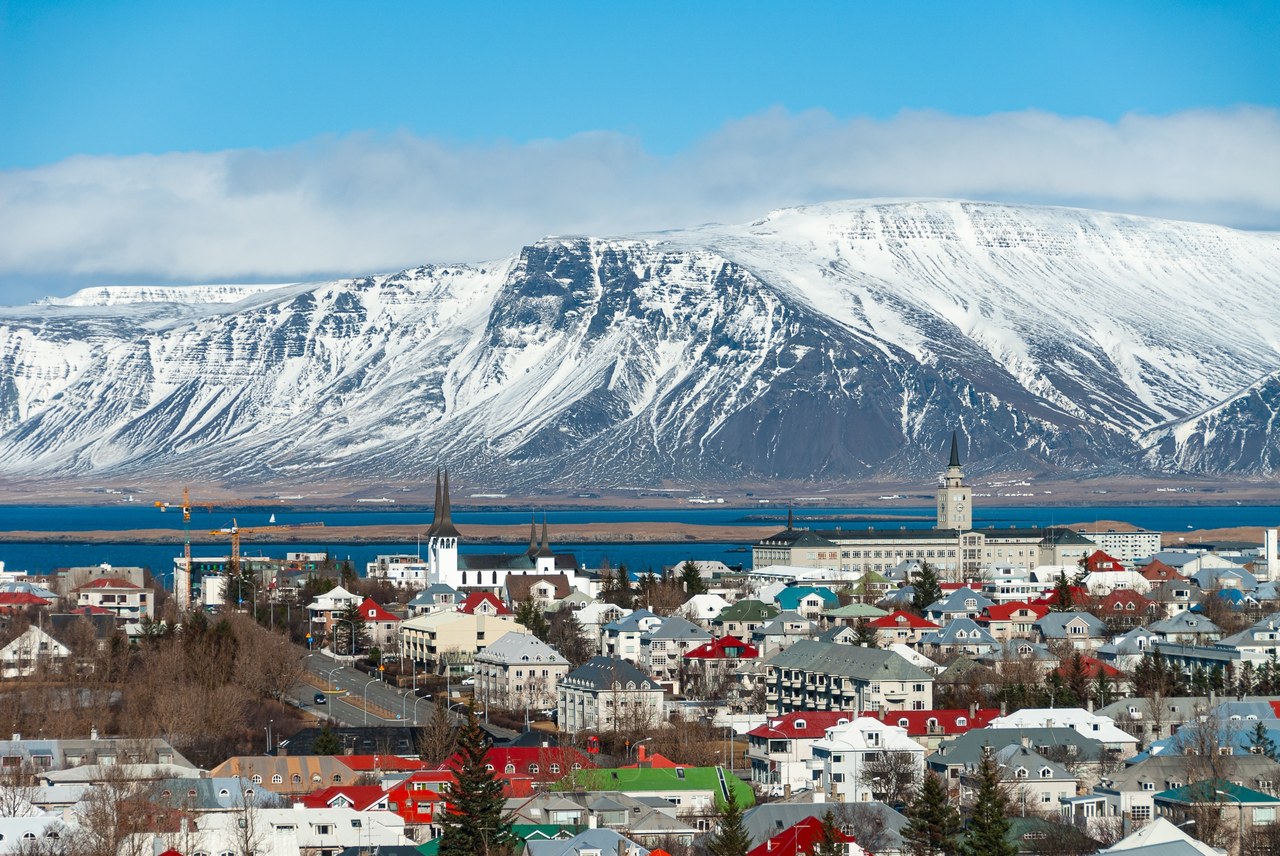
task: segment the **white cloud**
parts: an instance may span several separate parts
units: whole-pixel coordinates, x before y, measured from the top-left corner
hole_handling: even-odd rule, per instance
[[[1280,224],[1280,112],[1241,107],[1225,111],[1192,111],[1161,117],[1130,115],[1114,123],[1030,111],[973,118],[912,111],[887,120],[839,119],[820,111],[795,114],[776,109],[733,122],[685,152],[662,157],[647,153],[636,139],[605,132],[528,143],[454,144],[407,135],[324,138],[294,148],[118,157],[76,157],[46,167],[0,172],[0,280],[78,281],[295,279],[317,274],[382,272],[429,261],[462,261],[501,257],[546,234],[612,234],[702,223],[752,220],[779,206],[863,196],[936,196],[1068,204],[1258,228]]]

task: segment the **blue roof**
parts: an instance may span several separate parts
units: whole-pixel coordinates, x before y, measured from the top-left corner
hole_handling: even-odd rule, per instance
[[[780,591],[774,598],[776,603],[784,610],[795,610],[800,606],[800,601],[811,594],[815,594],[822,598],[824,604],[824,608],[839,605],[839,599],[830,589],[823,587],[799,586],[790,586]]]

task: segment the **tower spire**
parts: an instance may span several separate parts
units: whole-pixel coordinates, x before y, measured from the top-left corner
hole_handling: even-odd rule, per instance
[[[443,484],[442,499],[440,504],[439,520],[434,531],[435,537],[460,538],[460,534],[454,525],[452,520],[448,470],[446,468],[443,473]]]
[[[951,440],[949,466],[959,468],[961,465],[958,448],[958,436],[957,432],[953,430],[953,434]]]
[[[526,555],[532,558],[536,556],[538,552],[537,534],[536,527],[536,515],[531,515],[530,534],[529,546],[526,551]]]
[[[441,486],[441,472],[439,466],[436,473],[435,494],[433,509],[433,517],[432,522],[426,534],[428,538],[434,537],[439,527],[441,518],[442,497]]]
[[[541,558],[548,558],[554,555],[550,547],[546,515],[545,512],[542,524],[541,544],[538,549],[537,555]]]

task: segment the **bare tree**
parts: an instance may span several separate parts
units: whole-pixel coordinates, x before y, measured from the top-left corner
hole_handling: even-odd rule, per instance
[[[886,751],[868,759],[863,765],[861,775],[862,784],[870,788],[873,798],[894,806],[907,803],[917,788],[920,771],[913,753],[901,751]]]

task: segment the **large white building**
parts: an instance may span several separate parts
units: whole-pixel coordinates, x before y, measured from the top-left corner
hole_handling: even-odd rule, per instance
[[[1080,534],[1089,539],[1108,555],[1131,567],[1136,560],[1149,557],[1161,551],[1161,533],[1157,531],[1141,530],[1125,532],[1112,529],[1107,531],[1093,530],[1081,530]]]
[[[474,656],[475,697],[487,706],[508,709],[542,709],[555,707],[558,699],[557,685],[570,669],[570,663],[554,649],[531,634],[514,631],[506,633]]]
[[[858,717],[849,722],[834,725],[826,729],[825,737],[813,743],[811,768],[818,776],[817,785],[824,792],[843,802],[863,802],[893,796],[877,791],[877,766],[887,754],[897,755],[914,773],[913,779],[918,782],[924,770],[924,747],[911,738],[905,728],[887,724],[869,717]]]

